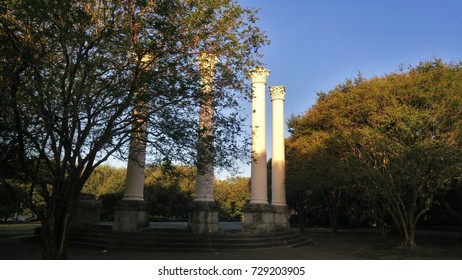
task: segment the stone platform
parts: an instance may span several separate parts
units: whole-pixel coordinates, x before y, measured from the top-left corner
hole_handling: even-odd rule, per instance
[[[118,248],[144,250],[198,251],[233,250],[240,249],[256,249],[276,247],[297,247],[311,242],[306,237],[294,231],[286,231],[267,233],[246,232],[241,223],[225,222],[219,222],[220,232],[199,234],[191,232],[186,222],[166,222],[152,223],[147,227],[138,232],[122,232],[112,231],[112,223],[102,223],[90,225],[84,227],[74,228],[71,232],[70,242],[72,246],[94,247],[103,249]]]

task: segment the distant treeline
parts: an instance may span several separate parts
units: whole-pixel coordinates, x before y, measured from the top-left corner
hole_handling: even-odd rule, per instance
[[[178,165],[169,167],[159,166],[150,166],[146,168],[144,196],[146,201],[148,202],[151,216],[161,218],[185,218],[188,214],[188,208],[194,197],[195,189],[195,180],[196,170],[192,167]],[[103,205],[102,213],[103,219],[112,219],[114,203],[122,198],[125,184],[126,169],[104,165],[97,168],[86,183],[83,189],[83,193],[94,195],[96,199],[101,200]],[[225,180],[216,180],[214,183],[214,196],[220,210],[221,219],[228,220],[240,220],[242,215],[242,208],[250,199],[250,178],[237,177]]]

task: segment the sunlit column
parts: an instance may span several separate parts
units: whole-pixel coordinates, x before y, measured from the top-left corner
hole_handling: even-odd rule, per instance
[[[271,86],[269,87],[272,104],[272,200],[271,204],[277,206],[286,206],[285,179],[285,157],[284,134],[284,106],[285,86]]]
[[[194,201],[214,201],[213,194],[214,168],[213,162],[214,160],[214,115],[215,111],[214,104],[214,83],[216,68],[217,56],[213,54],[204,52],[200,54],[198,61],[201,78],[201,93],[199,119],[199,129],[198,152],[197,164],[196,187],[196,191]]]
[[[144,185],[145,169],[146,147],[146,119],[145,114],[146,106],[142,101],[136,100],[133,113],[134,121],[132,126],[133,130],[132,135],[130,140],[129,155],[127,166],[126,184],[124,194],[123,200],[129,200],[144,201]]]
[[[269,75],[270,71],[260,66],[258,66],[249,72],[252,83],[252,151],[251,174],[251,204],[268,204],[267,189],[267,178],[266,155],[266,102],[265,97],[266,81]]]
[[[147,139],[148,103],[145,96],[145,89],[141,88],[135,94],[134,98],[132,118],[133,118],[129,150],[129,156],[127,166],[127,170],[126,181],[123,199],[114,206],[114,219],[113,230],[117,231],[134,232],[149,225],[149,215],[147,203],[144,199],[144,189],[145,167]],[[140,70],[148,71],[152,62],[152,56],[146,55],[141,58]]]

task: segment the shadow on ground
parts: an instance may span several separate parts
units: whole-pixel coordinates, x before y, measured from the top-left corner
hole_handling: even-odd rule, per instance
[[[107,250],[73,247],[69,248],[68,255],[69,259],[84,260],[102,259],[161,260],[197,260],[206,259],[217,260],[228,259],[232,260],[249,259],[272,259],[325,260],[375,260],[379,259],[390,260],[415,259],[420,260],[429,260],[438,259],[445,260],[462,259],[462,244],[459,240],[460,233],[453,231],[419,231],[416,237],[420,249],[411,250],[400,247],[399,238],[393,237],[386,242],[381,236],[377,230],[367,229],[342,230],[335,236],[323,229],[310,229],[305,233],[313,242],[302,247],[292,248],[287,247],[268,249],[242,250],[218,250],[210,252],[192,251],[145,251],[121,250],[115,249]],[[20,260],[41,259],[42,250],[41,245],[31,239],[38,224],[23,224],[21,225],[0,225],[0,259]]]

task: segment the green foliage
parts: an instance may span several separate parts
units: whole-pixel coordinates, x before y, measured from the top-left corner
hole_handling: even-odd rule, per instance
[[[189,211],[189,205],[192,201],[195,187],[195,169],[185,166],[173,166],[166,168],[163,166],[151,166],[146,169],[145,190],[145,200],[150,204],[150,214],[155,216],[172,217],[183,217],[188,215]]]
[[[227,219],[236,221],[237,220],[241,220],[243,214],[242,210],[245,204],[250,201],[250,178],[244,178],[238,177],[236,178],[232,178],[227,180],[215,181],[214,188],[214,198],[216,201],[220,210],[221,214]]]
[[[149,204],[151,216],[172,217],[184,217],[189,215],[189,207],[194,197],[196,182],[196,169],[192,167],[179,165],[166,166],[158,165],[151,165],[146,168],[144,198]],[[102,201],[103,206],[102,213],[103,219],[112,219],[114,203],[122,198],[125,184],[126,169],[103,165],[97,167],[86,183],[83,189],[82,193],[94,195],[98,199]],[[250,200],[250,182],[249,178],[242,178],[238,177],[225,180],[216,180],[214,183],[214,197],[219,207],[222,218],[234,220],[240,220],[243,206]]]
[[[72,209],[85,183],[95,168],[105,162],[109,156],[119,153],[123,156],[132,132],[147,124],[151,160],[161,162],[183,162],[191,165],[195,162],[198,128],[197,119],[200,88],[197,56],[202,51],[215,52],[219,57],[216,81],[216,132],[217,154],[215,166],[227,167],[232,158],[239,158],[244,150],[240,140],[242,119],[238,104],[238,92],[251,91],[245,82],[247,70],[257,65],[260,57],[258,49],[267,42],[265,35],[255,24],[255,10],[242,7],[232,0],[198,1],[175,0],[149,1],[120,0],[112,1],[39,0],[33,1],[2,1],[0,23],[1,83],[2,95],[0,115],[1,149],[12,155],[7,158],[14,172],[13,177],[30,186],[30,194],[37,194],[42,198],[38,204],[31,195],[27,201],[28,206],[42,219],[46,258],[65,258]],[[141,122],[133,122],[134,98],[146,105],[146,115]]]
[[[320,95],[318,101],[305,115],[292,117],[289,123],[292,134],[288,142],[288,190],[356,188],[363,198],[384,206],[400,230],[405,245],[411,247],[415,246],[414,235],[418,219],[429,210],[437,193],[449,189],[453,180],[459,180],[462,172],[462,112],[461,108],[462,68],[461,64],[445,64],[438,60],[430,62],[423,62],[416,67],[410,67],[407,71],[353,83],[348,81],[326,94]]]
[[[100,198],[102,196],[113,194],[118,194],[122,193],[125,186],[126,172],[126,168],[117,168],[106,165],[102,165],[97,167],[86,182],[81,192],[85,194],[90,194],[94,195],[96,199]]]
[[[189,215],[189,209],[194,197],[196,182],[196,169],[186,166],[172,166],[166,169],[164,166],[151,166],[146,170],[145,189],[145,199],[150,205],[151,215],[170,217],[184,217]],[[240,177],[226,180],[215,180],[214,185],[214,198],[218,205],[222,216],[226,219],[236,220],[240,220],[243,206],[250,200],[249,178],[238,178]]]

